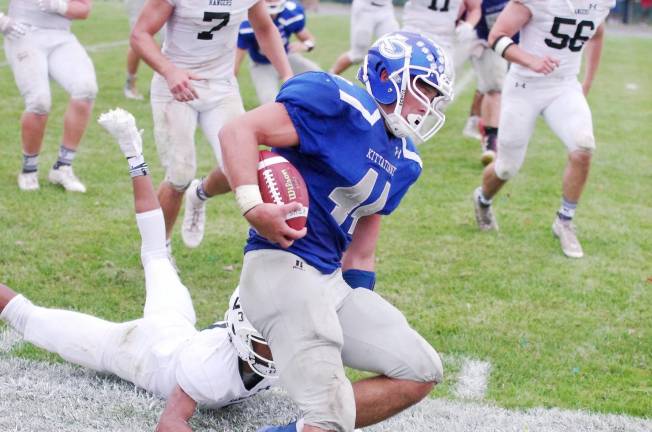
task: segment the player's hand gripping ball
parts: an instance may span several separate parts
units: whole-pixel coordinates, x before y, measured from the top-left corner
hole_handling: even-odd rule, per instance
[[[287,215],[286,220],[287,224],[293,229],[300,230],[306,225],[309,205],[309,197],[307,188],[302,176],[296,168],[285,158],[275,153],[263,149],[259,154],[258,175],[258,181],[262,198],[265,203],[274,203],[280,205],[296,202],[302,203],[302,208]]]

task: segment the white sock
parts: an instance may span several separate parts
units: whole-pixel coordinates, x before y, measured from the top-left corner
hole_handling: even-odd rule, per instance
[[[165,224],[162,210],[159,208],[149,211],[135,214],[142,241],[141,246],[141,259],[144,265],[152,258],[167,258]]]
[[[19,294],[12,298],[0,314],[0,318],[4,320],[12,327],[23,336],[26,328],[27,321],[35,307],[29,300],[22,295]]]

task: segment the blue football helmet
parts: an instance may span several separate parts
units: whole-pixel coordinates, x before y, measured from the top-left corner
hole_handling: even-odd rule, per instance
[[[441,48],[430,39],[420,34],[403,31],[397,31],[386,34],[376,41],[369,50],[358,72],[358,78],[378,103],[387,105],[395,104],[393,112],[387,112],[380,106],[380,110],[390,131],[397,137],[411,137],[418,143],[428,140],[442,127],[445,121],[444,108],[453,98],[453,72],[450,62]],[[406,119],[401,115],[407,91],[427,109],[423,115],[409,114]],[[437,95],[431,100],[416,86],[419,81],[437,90]]]

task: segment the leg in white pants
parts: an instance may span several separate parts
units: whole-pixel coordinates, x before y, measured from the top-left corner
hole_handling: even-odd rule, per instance
[[[336,311],[337,305],[350,290],[337,274],[324,275],[306,263],[293,267],[301,258],[283,251],[261,250],[246,253],[240,281],[240,291],[242,307],[250,321],[268,342],[274,354],[274,359],[279,371],[281,383],[303,412],[306,424],[340,432],[353,430],[355,419],[355,403],[352,387],[345,374],[341,354],[343,339],[342,329]]]
[[[250,73],[259,101],[261,105],[267,103],[274,101],[279,89],[279,77],[278,73],[271,64],[266,64],[256,63],[252,61],[250,64]]]

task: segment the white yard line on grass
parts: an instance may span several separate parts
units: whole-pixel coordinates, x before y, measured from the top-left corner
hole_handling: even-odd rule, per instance
[[[87,52],[98,52],[110,49],[121,46],[126,46],[130,42],[127,40],[121,40],[119,41],[107,42],[84,46]],[[9,65],[7,61],[2,61],[4,62],[0,62],[0,68],[5,67]]]
[[[0,354],[0,430],[30,431],[41,430],[73,431],[102,430],[140,432],[153,430],[165,402],[123,381],[98,375],[90,371],[67,364],[51,364],[12,357]],[[421,432],[443,431],[450,432],[493,432],[497,431],[530,432],[611,432],[615,431],[648,432],[652,430],[652,420],[620,415],[602,414],[556,409],[509,410],[478,402],[453,401],[446,399],[427,399],[414,407],[380,424],[365,428],[364,432],[406,431]],[[219,410],[199,410],[191,422],[194,431],[252,431],[264,424],[282,424],[297,417],[298,409],[281,390],[272,390],[258,395],[239,404]]]
[[[19,334],[9,327],[0,328],[0,353],[10,351],[13,346],[22,339]]]
[[[485,394],[487,387],[489,374],[491,369],[491,363],[484,361],[468,359],[464,361],[461,371],[458,376],[458,380],[455,386],[454,391],[455,396],[462,399],[469,399],[480,400],[484,399]]]

